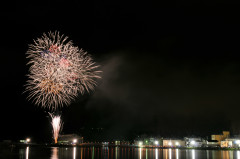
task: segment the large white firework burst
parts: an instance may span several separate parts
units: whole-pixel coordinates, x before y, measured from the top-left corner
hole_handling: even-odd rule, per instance
[[[94,89],[96,85],[96,79],[100,78],[99,73],[102,72],[98,70],[99,67],[87,53],[77,47],[75,47],[71,41],[67,41],[68,37],[59,34],[59,32],[50,32],[47,34],[44,33],[42,37],[34,40],[34,44],[30,44],[27,53],[27,57],[29,60],[28,65],[31,65],[29,69],[28,80],[27,79],[26,89],[29,93],[28,98],[33,100],[34,103],[43,107],[47,107],[51,109],[56,109],[64,105],[69,105],[74,97],[78,96],[79,92],[83,95],[86,91],[88,92]]]

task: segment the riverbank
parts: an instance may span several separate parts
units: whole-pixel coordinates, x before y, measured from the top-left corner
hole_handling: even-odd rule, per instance
[[[145,146],[127,145],[103,145],[99,143],[86,143],[73,145],[69,145],[53,144],[42,144],[30,143],[26,144],[18,143],[0,143],[0,148],[11,148],[18,147],[16,148],[23,147],[59,147],[83,147],[87,148],[92,147],[104,147],[113,148],[117,147],[122,148],[138,148],[155,149],[187,149],[204,150],[240,150],[240,148],[231,148],[213,147],[171,147],[153,146]]]

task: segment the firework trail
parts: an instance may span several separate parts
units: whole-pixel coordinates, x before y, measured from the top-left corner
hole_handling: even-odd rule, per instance
[[[102,72],[98,70],[99,67],[87,53],[77,47],[75,47],[71,41],[67,41],[68,37],[60,36],[58,32],[50,32],[47,34],[44,33],[42,37],[34,40],[34,44],[30,44],[27,53],[27,59],[29,59],[28,65],[30,65],[28,77],[25,92],[29,92],[28,99],[32,100],[36,105],[40,105],[45,108],[46,107],[54,110],[65,105],[69,105],[74,98],[80,93],[83,94],[91,91],[95,89],[96,83],[96,79],[101,78],[99,74]]]
[[[58,139],[59,133],[61,131],[63,124],[61,120],[61,116],[59,115],[55,115],[51,113],[48,114],[51,116],[52,120],[51,125],[52,123],[53,132],[53,136],[55,144],[56,144]]]

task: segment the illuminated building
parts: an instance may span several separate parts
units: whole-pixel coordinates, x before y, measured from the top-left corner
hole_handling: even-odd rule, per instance
[[[59,144],[66,145],[79,144],[83,143],[83,137],[79,136],[76,134],[67,134],[63,135],[59,135],[58,142]]]
[[[199,137],[191,138],[185,137],[184,139],[186,143],[186,146],[189,147],[202,147],[206,142],[206,141]]]
[[[184,140],[176,139],[163,139],[163,147],[185,147],[186,143]]]
[[[230,137],[230,132],[228,131],[223,131],[223,133],[222,134],[212,135],[211,136],[211,140],[217,140],[220,146],[221,142],[221,141],[225,140],[225,139]]]

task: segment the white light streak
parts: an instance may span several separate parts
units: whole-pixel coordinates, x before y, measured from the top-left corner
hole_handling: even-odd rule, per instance
[[[61,130],[63,124],[61,120],[61,116],[60,115],[56,115],[56,116],[50,113],[48,114],[51,116],[52,120],[51,125],[52,123],[53,131],[53,135],[55,144],[56,144],[58,139],[59,133]]]

